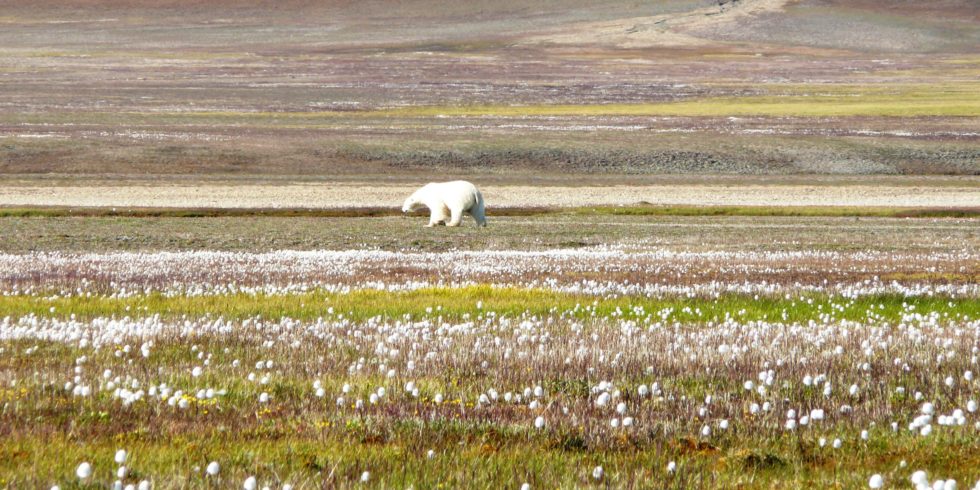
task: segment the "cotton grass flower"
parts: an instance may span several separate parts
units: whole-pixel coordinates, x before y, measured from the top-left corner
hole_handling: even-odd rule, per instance
[[[86,462],[82,462],[76,469],[76,475],[78,479],[83,481],[86,480],[92,476],[92,467],[90,463]]]
[[[212,477],[217,476],[220,471],[220,464],[215,461],[211,461],[206,467],[205,471],[207,475]]]
[[[869,487],[873,489],[877,489],[882,487],[884,483],[883,477],[879,474],[874,474],[876,475],[871,476],[869,480]]]

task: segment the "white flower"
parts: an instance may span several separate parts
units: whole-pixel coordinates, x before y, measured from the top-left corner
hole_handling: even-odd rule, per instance
[[[206,469],[206,473],[210,476],[216,476],[220,471],[220,466],[218,462],[212,461],[207,465]]]
[[[199,366],[195,366],[192,370],[191,374],[192,374],[193,377],[199,377],[203,373],[203,369]]]
[[[604,472],[602,466],[597,466],[593,469],[592,473],[592,477],[596,480],[600,480],[603,478]]]
[[[710,426],[706,425],[704,425],[701,430],[701,435],[704,437],[709,437],[711,434],[711,430]]]
[[[881,488],[883,485],[883,477],[879,474],[874,474],[869,480],[869,487],[875,489]]]
[[[259,402],[262,403],[268,403],[270,398],[269,394],[266,392],[262,392],[259,397]]]
[[[118,464],[122,465],[121,464],[125,463],[125,462],[127,458],[127,453],[124,449],[120,449],[115,453],[114,457],[114,461]]]
[[[610,395],[606,392],[602,392],[598,397],[595,402],[596,407],[603,407],[607,405],[609,401],[610,397]]]
[[[119,479],[123,479],[127,476],[128,472],[128,470],[126,466],[120,466],[117,470],[117,476]]]
[[[538,429],[542,429],[545,425],[545,420],[543,416],[539,416],[535,419],[534,424],[534,426]]]
[[[840,449],[842,445],[842,443],[841,439],[837,438],[835,438],[832,444],[832,447],[835,449]]]
[[[361,482],[365,483],[369,481],[370,479],[370,474],[368,471],[364,471],[361,475],[360,480]]]
[[[674,461],[670,461],[666,467],[666,471],[669,473],[674,473],[676,470],[676,464]]]
[[[76,474],[79,479],[84,480],[88,479],[92,474],[92,468],[91,464],[87,462],[83,462],[78,466],[76,470]]]
[[[253,476],[249,476],[244,482],[243,486],[244,490],[255,490],[257,487],[257,482],[255,477]]]

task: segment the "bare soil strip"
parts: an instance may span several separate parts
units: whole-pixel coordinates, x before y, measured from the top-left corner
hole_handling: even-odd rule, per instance
[[[946,187],[863,185],[833,187],[802,185],[769,186],[759,185],[624,185],[592,187],[511,185],[493,185],[481,187],[489,207],[562,207],[635,205],[639,204],[709,206],[853,206],[927,208],[968,208],[980,206],[980,190],[971,185]],[[318,184],[303,183],[279,185],[211,185],[107,186],[75,185],[61,186],[14,185],[0,189],[0,206],[139,207],[164,208],[309,208],[314,209],[396,207],[417,187],[413,185],[381,185],[366,182]]]

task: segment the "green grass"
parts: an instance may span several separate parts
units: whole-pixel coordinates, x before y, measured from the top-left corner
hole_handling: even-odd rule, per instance
[[[883,319],[894,322],[900,318],[904,304],[914,305],[917,310],[973,318],[980,316],[980,300],[974,298],[908,297],[896,294],[866,296],[852,301],[820,294],[806,294],[804,298],[758,297],[729,293],[714,299],[669,297],[665,298],[624,297],[608,298],[554,292],[550,290],[509,287],[472,286],[460,288],[429,288],[406,292],[363,290],[342,294],[321,291],[286,295],[242,294],[168,297],[160,294],[139,295],[126,298],[92,297],[46,298],[35,296],[0,296],[0,316],[24,316],[63,317],[71,314],[83,319],[100,316],[135,317],[155,315],[172,318],[187,315],[191,317],[218,316],[230,319],[240,319],[253,317],[311,319],[326,316],[329,308],[352,319],[361,320],[374,317],[401,318],[405,316],[459,318],[465,315],[476,316],[489,311],[513,317],[524,314],[537,315],[564,312],[579,318],[622,316],[639,319],[669,309],[673,311],[669,319],[684,322],[720,321],[729,316],[741,321],[781,320],[784,311],[788,322],[806,322],[831,312],[831,304],[849,304],[843,312],[833,311],[836,319],[865,320],[870,307]],[[482,301],[482,310],[476,307]]]
[[[236,488],[251,474],[263,482],[317,485],[313,482],[332,482],[343,487],[353,486],[364,470],[372,473],[371,488],[484,488],[517,487],[528,481],[533,488],[614,487],[644,486],[655,480],[674,487],[708,486],[730,488],[784,488],[823,487],[864,488],[871,468],[893,468],[883,473],[892,484],[906,480],[914,469],[929,469],[931,474],[970,483],[976,476],[971,471],[980,461],[970,448],[971,440],[953,435],[926,439],[907,434],[876,433],[867,441],[848,440],[845,449],[818,448],[817,435],[834,437],[834,433],[816,432],[802,436],[777,431],[769,437],[724,437],[699,447],[686,438],[665,437],[643,447],[625,439],[619,446],[602,449],[582,447],[576,432],[556,431],[533,433],[525,427],[505,427],[479,422],[405,420],[383,423],[372,418],[324,418],[318,413],[287,420],[272,418],[258,428],[238,433],[220,425],[189,434],[149,438],[142,432],[108,432],[80,443],[69,434],[6,438],[0,446],[0,485],[43,487],[55,481],[63,482],[62,488],[78,488],[73,469],[82,460],[94,464],[96,481],[113,481],[113,453],[120,447],[129,448],[131,481],[150,475],[169,475],[166,480],[156,479],[157,486],[204,488],[210,483],[200,470],[213,460],[223,462],[221,476],[209,484]],[[600,485],[590,477],[593,467],[602,465],[607,476]],[[670,476],[665,469],[668,461],[676,461],[679,471]],[[903,459],[910,465],[903,470],[898,466]],[[429,449],[436,453],[431,459],[425,456]],[[90,424],[106,418],[95,416]]]
[[[703,117],[740,116],[790,116],[813,117],[852,116],[918,117],[923,116],[980,116],[980,88],[974,82],[930,85],[805,85],[766,86],[770,92],[783,92],[777,95],[707,98],[674,102],[615,104],[547,105],[540,104],[518,105],[424,106],[390,109],[376,113],[394,116],[428,117],[439,116],[485,116],[508,117],[535,116],[699,116]]]

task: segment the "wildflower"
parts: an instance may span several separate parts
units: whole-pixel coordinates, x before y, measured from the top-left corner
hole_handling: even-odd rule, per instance
[[[368,471],[364,471],[361,475],[360,480],[363,483],[367,483],[370,479],[370,474]]]
[[[592,473],[592,477],[596,480],[600,480],[603,478],[604,472],[602,466],[597,466],[593,469]]]
[[[212,476],[216,476],[220,471],[220,466],[218,462],[212,461],[207,465],[206,470],[207,475]]]
[[[534,424],[535,428],[540,429],[544,428],[545,424],[545,420],[543,416],[539,416],[535,419]]]
[[[674,461],[670,461],[667,466],[666,469],[667,472],[673,474],[676,470],[676,464]]]
[[[245,490],[255,490],[257,487],[257,482],[255,477],[254,476],[250,476],[244,481],[243,488]]]
[[[115,453],[114,460],[117,464],[124,464],[127,458],[127,453],[124,449],[120,449]]]

